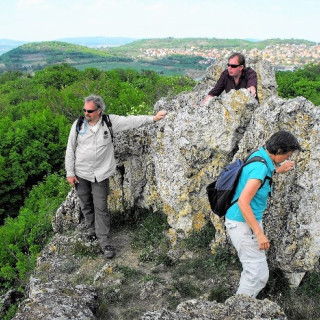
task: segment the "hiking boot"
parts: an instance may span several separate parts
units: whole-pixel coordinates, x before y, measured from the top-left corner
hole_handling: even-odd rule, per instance
[[[113,258],[115,255],[115,248],[109,245],[106,245],[102,251],[105,257],[109,259]]]

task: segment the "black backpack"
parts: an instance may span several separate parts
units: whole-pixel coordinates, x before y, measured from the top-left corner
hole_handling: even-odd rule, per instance
[[[219,216],[223,217],[231,206],[238,201],[238,199],[232,200],[242,171],[243,167],[253,162],[259,161],[267,166],[266,160],[259,156],[255,156],[249,160],[242,160],[238,159],[230,164],[224,167],[216,180],[207,186],[207,193],[210,206],[213,212]],[[266,176],[264,180],[259,189],[262,187],[266,180],[269,180],[270,186],[272,182],[272,177]]]
[[[111,136],[112,142],[113,143],[114,136],[113,135],[112,124],[109,115],[103,114],[102,117],[102,126],[104,126],[104,122],[106,124],[109,130]],[[79,117],[76,126],[76,140],[81,129],[82,125],[84,121],[84,117],[83,115]],[[108,134],[106,133],[108,132],[104,131],[104,135]]]

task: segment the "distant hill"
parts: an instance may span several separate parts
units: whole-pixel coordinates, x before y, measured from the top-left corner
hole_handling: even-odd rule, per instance
[[[7,39],[0,39],[0,55],[13,49],[24,44],[24,43],[27,43],[23,41],[18,41]]]
[[[235,51],[250,50],[254,48],[262,50],[271,45],[287,44],[304,45],[308,47],[315,46],[315,42],[299,39],[271,39],[255,42],[251,40],[237,39],[195,38],[157,38],[132,41],[132,38],[82,37],[84,38],[65,38],[65,42],[55,41],[26,43],[5,53],[0,56],[0,73],[10,70],[32,72],[53,64],[67,63],[76,67],[81,70],[93,67],[102,70],[109,70],[117,68],[132,68],[138,70],[152,70],[167,75],[188,75],[195,79],[201,77],[206,69],[215,58],[209,55],[203,55],[204,50],[210,51],[215,48],[219,50],[225,49],[230,52]],[[162,55],[156,51],[163,49],[167,52]],[[146,49],[153,49],[153,54],[146,53]],[[87,45],[73,44],[69,42],[83,43]],[[115,46],[121,42],[128,42],[123,45]],[[100,46],[100,48],[91,48],[91,46]],[[106,42],[109,38],[108,48]],[[169,49],[183,49],[181,50],[171,50]],[[301,65],[305,62],[301,61]]]
[[[93,48],[110,47],[121,46],[133,42],[139,39],[134,38],[124,37],[75,37],[73,38],[63,38],[54,40],[54,41],[65,42],[73,44],[85,46]],[[26,41],[18,41],[7,39],[0,39],[0,55],[13,49],[24,44],[29,43]]]
[[[114,54],[129,53],[134,56],[139,54],[141,49],[149,49],[147,48],[160,49],[164,48],[171,49],[188,49],[194,47],[201,49],[218,48],[237,48],[246,47],[250,44],[253,44],[249,41],[240,39],[226,39],[204,38],[174,38],[170,37],[168,38],[158,38],[146,39],[138,40],[120,47],[107,49]]]
[[[244,50],[242,49],[250,50],[254,48],[260,49],[264,49],[265,47],[270,45],[287,43],[290,44],[304,44],[309,46],[317,44],[315,42],[299,39],[271,39],[260,41],[256,41],[240,39],[229,39],[207,38],[174,38],[171,37],[167,38],[158,38],[146,39],[138,40],[120,47],[107,49],[105,50],[110,50],[110,52],[117,53],[129,52],[133,55],[138,53],[140,49],[155,48],[153,49],[160,48],[187,48],[196,47],[200,49],[210,49],[214,48],[223,49]]]
[[[86,46],[94,48],[105,47],[111,47],[120,46],[133,42],[137,40],[136,38],[120,37],[77,37],[75,38],[63,38],[56,40],[59,41],[66,42],[74,44]]]
[[[205,65],[200,65],[199,61],[204,59],[201,57],[174,56],[174,58],[168,57],[161,59],[156,59],[153,61],[147,61],[135,59],[134,51],[125,49],[124,51],[111,51],[116,48],[104,49],[96,49],[64,42],[53,41],[41,42],[28,43],[3,54],[0,58],[0,73],[6,71],[15,71],[32,72],[54,64],[67,63],[76,67],[81,70],[92,67],[102,70],[108,70],[118,68],[132,68],[138,70],[146,69],[168,75],[180,75],[191,74],[197,77],[202,74],[206,67]]]
[[[67,63],[73,65],[91,63],[98,63],[109,59],[114,60],[115,58],[110,55],[110,53],[89,48],[85,46],[80,46],[64,42],[52,41],[50,42],[37,42],[25,44],[21,46],[3,54],[0,58],[0,70],[9,70],[32,71],[38,70],[52,64]]]

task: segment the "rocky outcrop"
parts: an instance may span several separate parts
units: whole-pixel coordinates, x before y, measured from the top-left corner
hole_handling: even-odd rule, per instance
[[[265,226],[268,235],[272,242],[272,250],[269,254],[274,266],[278,267],[287,273],[289,279],[294,286],[299,284],[305,271],[312,270],[319,259],[320,249],[320,221],[319,214],[320,204],[319,199],[320,183],[318,166],[320,153],[319,132],[320,109],[302,97],[290,100],[286,100],[273,96],[255,112],[239,146],[239,154],[243,154],[247,150],[256,146],[257,141],[261,144],[265,138],[277,130],[284,129],[292,132],[297,136],[304,151],[295,157],[296,165],[294,171],[287,174],[277,175],[274,180],[274,193],[264,219]]]
[[[166,213],[170,227],[168,234],[173,245],[182,237],[186,237],[193,230],[198,230],[211,221],[216,229],[216,236],[213,240],[212,250],[225,242],[224,230],[222,221],[210,211],[206,195],[206,187],[226,164],[234,158],[246,156],[250,151],[262,146],[269,136],[281,129],[290,131],[296,135],[304,150],[296,158],[296,166],[293,172],[275,177],[274,192],[264,219],[266,231],[273,244],[269,254],[272,265],[285,271],[293,285],[298,285],[305,272],[312,269],[319,259],[320,251],[319,190],[320,186],[319,171],[319,158],[320,147],[318,142],[320,109],[302,97],[286,100],[279,97],[276,92],[277,87],[273,68],[267,61],[252,61],[247,63],[257,71],[259,82],[258,92],[260,99],[260,104],[244,89],[228,93],[212,99],[206,107],[199,107],[200,103],[217,79],[224,67],[224,62],[218,62],[207,70],[207,75],[195,88],[193,92],[181,94],[171,99],[165,98],[159,100],[155,106],[155,111],[162,109],[169,111],[166,119],[151,126],[118,135],[115,141],[119,169],[110,182],[111,190],[108,200],[110,210],[115,212],[133,208],[143,208]],[[73,220],[76,224],[79,216],[78,211],[67,210],[66,220],[58,213],[55,219],[59,218],[64,226],[54,227],[55,230],[63,230]]]
[[[96,319],[94,312],[96,303],[95,298],[95,293],[84,285],[80,285],[73,287],[67,286],[64,282],[57,280],[52,281],[48,283],[42,283],[40,279],[30,278],[30,285],[29,298],[25,300],[20,307],[19,313],[13,318],[16,320],[39,319],[70,319],[85,320]]]
[[[195,299],[186,301],[178,305],[176,312],[172,312],[165,309],[149,312],[143,315],[140,319],[143,320],[213,320],[227,319],[248,320],[271,319],[286,320],[287,318],[278,305],[266,299],[262,301],[242,295],[238,295],[230,298],[223,304],[221,303],[197,300]]]
[[[73,236],[70,234],[56,234],[48,245],[46,246],[37,260],[37,265],[29,282],[28,297],[19,307],[19,311],[14,318],[16,320],[43,319],[47,320],[60,319],[70,319],[85,320],[96,319],[95,315],[97,307],[97,295],[94,286],[86,284],[82,279],[77,281],[76,274],[72,276],[73,272],[77,271],[81,260],[74,253],[75,249],[82,245],[84,249],[96,254],[100,251],[97,246],[90,246],[85,237],[81,232],[82,224],[77,225],[78,232]],[[64,209],[59,209],[67,215],[68,209],[78,203],[78,199],[73,191],[72,190],[62,206]],[[88,268],[89,263],[86,260]]]
[[[130,243],[126,239],[116,238],[119,256],[112,260],[105,260],[102,255],[97,255],[99,248],[98,242],[92,243],[88,242],[83,234],[83,224],[79,223],[75,230],[55,235],[50,243],[45,247],[37,261],[37,266],[30,280],[28,299],[23,301],[14,320],[25,320],[42,319],[46,320],[67,319],[85,320],[104,319],[173,319],[209,319],[237,319],[241,320],[248,319],[287,319],[281,308],[275,303],[267,299],[259,300],[248,297],[244,295],[232,296],[223,303],[207,300],[207,295],[222,279],[217,282],[213,279],[199,280],[207,293],[197,299],[185,300],[176,289],[184,278],[176,279],[177,275],[164,276],[169,273],[167,267],[161,266],[150,266],[150,261],[142,265],[130,247]],[[63,208],[70,208],[78,201],[71,190]],[[136,270],[136,281],[126,287],[125,283],[129,281],[125,274],[126,270],[131,271]],[[183,301],[178,306],[175,311],[171,311],[168,296],[175,300]],[[131,308],[138,307],[149,311],[136,315],[128,314]],[[224,286],[232,286],[234,292],[238,279],[229,283],[223,283]],[[125,305],[113,306],[114,301],[121,300],[121,295]],[[107,298],[102,295],[103,290],[107,292]],[[147,265],[152,270],[146,270]]]
[[[298,286],[305,272],[311,270],[318,264],[320,253],[320,184],[319,171],[320,147],[318,141],[320,134],[319,129],[320,109],[302,97],[286,100],[279,97],[276,92],[277,88],[273,69],[270,64],[264,61],[249,61],[248,65],[253,67],[257,71],[259,79],[258,91],[260,104],[244,89],[228,93],[212,99],[207,106],[199,107],[200,103],[217,80],[224,67],[223,63],[219,62],[208,69],[206,77],[196,86],[193,92],[183,93],[171,99],[165,98],[159,100],[155,106],[155,111],[162,109],[169,111],[166,119],[144,128],[116,135],[115,144],[118,167],[116,174],[110,179],[110,194],[108,198],[109,209],[115,214],[124,210],[140,208],[164,212],[170,226],[168,234],[173,247],[178,243],[180,238],[187,237],[193,230],[199,230],[209,223],[213,224],[216,230],[216,235],[212,242],[212,252],[219,245],[224,245],[226,240],[222,220],[210,211],[206,193],[206,187],[227,163],[237,157],[244,157],[251,151],[261,146],[275,132],[281,129],[287,130],[296,135],[304,151],[297,155],[295,171],[275,177],[274,190],[264,221],[266,233],[271,240],[272,249],[268,252],[271,268],[279,268],[286,273],[293,286]],[[228,319],[237,311],[237,319],[285,319],[285,315],[269,301],[260,302],[253,299],[242,297],[231,297],[224,305],[213,302],[192,300],[179,305],[176,312],[162,310],[144,315],[142,319],[198,319],[194,316],[200,312],[207,315],[207,319]],[[67,288],[72,298],[65,303],[49,295],[54,292],[62,297],[66,291],[61,291],[59,282],[41,281],[41,290],[38,291],[40,278],[35,277],[31,283],[29,301],[23,304],[23,311],[27,313],[31,304],[36,310],[40,309],[44,298],[58,304],[60,314],[67,314],[67,304],[78,312],[78,319],[92,319],[94,295],[89,287],[77,287],[72,284]],[[53,229],[62,236],[80,225],[81,215],[75,193],[73,189],[53,219]]]

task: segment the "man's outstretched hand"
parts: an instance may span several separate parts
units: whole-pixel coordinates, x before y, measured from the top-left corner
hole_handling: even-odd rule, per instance
[[[154,115],[153,121],[156,122],[162,119],[166,116],[167,112],[164,110],[159,111],[155,116]]]

